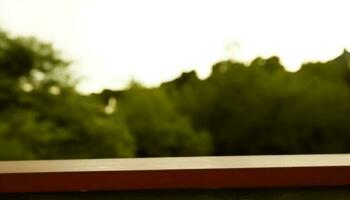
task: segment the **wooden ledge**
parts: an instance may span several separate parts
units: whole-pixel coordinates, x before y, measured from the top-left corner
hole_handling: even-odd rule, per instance
[[[237,188],[296,187],[321,186],[350,186],[350,155],[344,154],[330,154],[326,155],[304,155],[262,156],[234,156],[212,157],[188,157],[154,158],[106,159],[76,160],[21,161],[0,161],[0,192],[4,193],[23,192],[56,192],[79,191],[102,191],[125,190],[170,189],[212,189]]]

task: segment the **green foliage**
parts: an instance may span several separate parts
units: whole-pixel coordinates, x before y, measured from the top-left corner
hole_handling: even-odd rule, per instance
[[[134,140],[123,120],[119,117],[113,119],[104,112],[105,105],[97,98],[90,96],[82,96],[75,91],[73,82],[65,72],[68,62],[63,60],[50,44],[43,43],[33,38],[10,37],[2,31],[0,37],[0,141],[1,148],[0,153],[0,159],[10,160],[19,159],[46,159],[79,158],[124,157],[134,157],[135,147]]]
[[[231,61],[222,61],[213,66],[211,76],[201,81],[194,72],[185,73],[175,80],[165,83],[157,88],[147,89],[136,83],[132,83],[129,89],[121,91],[106,90],[99,94],[84,96],[75,91],[74,81],[66,71],[69,65],[50,44],[40,42],[34,38],[10,37],[5,31],[0,34],[0,160],[33,159],[97,158],[108,157],[222,155],[251,154],[328,153],[350,153],[350,70],[350,54],[346,51],[339,57],[324,63],[305,63],[298,72],[292,73],[286,71],[277,57],[257,58],[249,65]]]
[[[179,79],[162,85],[176,100],[176,105],[180,111],[189,115],[195,127],[207,130],[211,133],[215,146],[215,155],[254,154],[319,153],[341,153],[350,152],[349,142],[350,121],[347,116],[350,111],[349,64],[350,58],[349,53],[345,51],[343,55],[326,63],[313,63],[305,64],[300,71],[293,73],[286,72],[276,57],[267,59],[257,58],[248,66],[236,62],[224,61],[213,66],[212,74],[206,79],[202,81],[193,79],[179,85]]]
[[[209,133],[204,131],[195,131],[192,127],[189,120],[178,112],[164,91],[160,89],[145,89],[138,87],[132,87],[122,99],[120,104],[121,110],[131,131],[136,136],[138,147],[138,156],[175,156],[198,155],[209,155],[212,149],[211,140]]]

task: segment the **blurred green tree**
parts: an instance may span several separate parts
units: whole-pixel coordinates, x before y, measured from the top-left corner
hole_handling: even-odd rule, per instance
[[[0,36],[0,143],[2,147],[0,159],[42,159],[75,158],[120,157],[129,157],[134,156],[134,139],[128,130],[122,119],[113,119],[104,112],[105,105],[95,97],[79,95],[74,89],[74,82],[66,72],[69,62],[63,60],[57,51],[49,44],[40,42],[34,38],[12,37],[1,31]]]
[[[199,79],[194,71],[184,73],[177,79],[164,83],[160,87],[148,89],[134,83],[127,89],[119,91],[106,90],[99,94],[82,95],[75,91],[75,81],[68,73],[69,63],[51,45],[30,37],[15,37],[1,31],[0,39],[0,159],[100,158],[105,157],[224,155],[253,154],[338,153],[350,153],[350,77],[350,54],[345,50],[341,56],[327,62],[306,63],[296,73],[286,72],[278,57],[264,58],[257,58],[248,65],[234,61],[222,61],[215,64],[209,77],[203,80]]]
[[[257,58],[249,65],[231,61],[223,61],[214,65],[211,75],[206,80],[199,80],[194,73],[183,74],[180,78],[162,85],[165,90],[170,94],[179,111],[189,117],[195,128],[210,131],[215,145],[215,155],[256,154],[319,153],[342,153],[350,151],[349,128],[350,122],[346,116],[350,113],[349,108],[350,104],[349,85],[350,76],[349,69],[350,57],[348,52],[344,51],[342,55],[335,59],[325,63],[309,63],[302,66],[301,70],[295,73],[291,73],[284,70],[277,57],[272,57],[267,59]]]
[[[173,156],[206,155],[210,155],[212,150],[211,137],[207,131],[194,130],[188,118],[178,112],[173,103],[162,89],[146,89],[136,85],[133,85],[121,99],[120,108],[123,115],[132,134],[136,137],[138,150],[137,149],[138,156]]]

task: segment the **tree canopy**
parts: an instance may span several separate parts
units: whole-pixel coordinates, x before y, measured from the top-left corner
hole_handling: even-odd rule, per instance
[[[33,38],[11,37],[3,31],[0,36],[0,143],[3,148],[0,152],[0,159],[40,159],[118,157],[129,157],[134,156],[135,148],[134,139],[122,119],[112,119],[104,113],[104,104],[99,99],[81,95],[74,90],[74,85],[65,70],[69,63],[60,57],[59,53],[49,44],[43,43]]]
[[[186,72],[176,79],[154,88],[147,88],[133,82],[129,88],[120,91],[106,90],[98,94],[82,95],[75,90],[75,81],[67,71],[70,63],[50,44],[42,42],[32,37],[15,37],[1,31],[0,39],[0,160],[125,157],[220,155],[267,154],[330,153],[350,153],[350,147],[350,70],[350,55],[345,49],[342,55],[327,62],[305,63],[298,72],[291,73],[285,70],[278,57],[264,58],[257,58],[249,64],[228,60],[214,64],[210,76],[202,80],[198,78],[195,72]]]

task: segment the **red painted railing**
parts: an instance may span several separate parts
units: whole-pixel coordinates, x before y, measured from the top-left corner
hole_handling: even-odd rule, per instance
[[[0,193],[31,192],[57,192],[80,191],[101,191],[163,189],[213,189],[236,188],[264,188],[287,187],[332,186],[350,186],[350,155],[344,154],[330,155],[296,155],[274,156],[235,156],[213,157],[190,157],[154,158],[106,159],[74,160],[26,161],[0,161]]]

